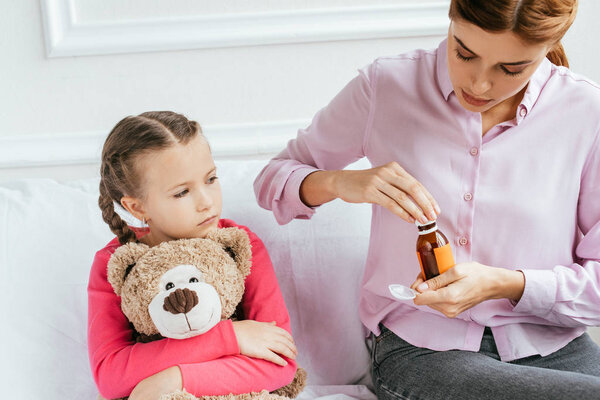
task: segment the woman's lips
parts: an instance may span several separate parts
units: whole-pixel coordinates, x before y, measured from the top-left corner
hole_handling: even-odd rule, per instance
[[[462,91],[462,95],[464,100],[468,103],[474,106],[483,106],[489,103],[492,100],[485,100],[479,99],[468,94],[463,90]]]
[[[213,216],[209,218],[198,224],[200,226],[208,225],[209,224],[213,222],[216,218],[216,216]]]

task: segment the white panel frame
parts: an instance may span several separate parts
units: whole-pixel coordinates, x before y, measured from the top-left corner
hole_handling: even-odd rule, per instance
[[[447,15],[449,0],[423,4],[417,1],[412,4],[294,10],[248,13],[222,14],[199,16],[107,22],[80,22],[77,18],[74,0],[41,0],[47,57],[61,57],[163,51],[297,43],[442,35],[447,31],[449,21]]]
[[[100,162],[101,150],[108,131],[100,132],[80,132],[64,134],[25,135],[6,137],[0,137],[0,169],[48,166],[55,166],[89,164]],[[310,121],[304,120],[280,121],[279,122],[236,124],[204,126],[203,131],[211,146],[212,152],[215,158],[250,157],[275,154],[285,147],[287,141],[295,137],[298,129],[306,127]]]

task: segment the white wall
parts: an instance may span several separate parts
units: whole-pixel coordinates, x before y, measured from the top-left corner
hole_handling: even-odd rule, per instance
[[[112,126],[124,116],[150,110],[168,109],[184,113],[209,128],[207,133],[210,140],[212,127],[226,133],[260,130],[263,124],[279,126],[280,136],[290,137],[341,89],[360,68],[379,55],[399,53],[415,47],[433,47],[443,38],[446,5],[437,6],[438,27],[436,36],[409,38],[403,36],[414,32],[386,28],[386,14],[376,13],[379,7],[417,4],[409,1],[260,1],[220,2],[172,1],[138,1],[122,2],[115,0],[101,3],[72,0],[42,0],[38,2],[12,2],[0,16],[0,38],[4,56],[1,65],[0,86],[6,88],[0,100],[0,156],[3,144],[9,160],[31,145],[33,153],[43,155],[35,160],[18,160],[10,164],[0,162],[0,180],[24,176],[49,176],[63,179],[94,173],[93,159],[77,159],[77,154],[68,154],[72,161],[89,165],[64,168],[46,166],[63,162],[47,153],[49,146],[55,154],[64,154],[65,148],[76,149],[72,139],[75,135],[83,141],[76,146],[98,147]],[[185,18],[209,18],[213,15],[230,16],[251,15],[245,22],[257,35],[268,39],[270,26],[260,31],[265,10],[290,12],[295,8],[306,11],[307,7],[317,10],[304,20],[291,21],[303,25],[280,33],[289,43],[244,46],[244,30],[230,33],[242,37],[236,47],[202,48],[201,38],[189,39],[212,20],[198,22],[189,27],[189,32],[173,30],[166,17],[170,17],[176,28],[185,25]],[[340,12],[349,9],[345,4],[366,7],[365,14],[376,16],[374,29],[359,30],[366,37],[391,37],[367,40],[317,41],[310,43],[295,43],[290,37],[297,33],[301,38],[317,24],[325,38],[328,31],[338,32],[341,38],[352,37],[344,31],[343,20],[332,18],[319,19],[325,8],[339,7]],[[43,10],[73,6],[77,28],[66,32],[64,43],[75,43],[75,55],[89,50],[107,54],[82,56],[47,57],[47,50],[54,54],[60,51],[44,45]],[[111,55],[111,51],[124,51],[116,22],[129,26],[122,37],[132,42],[129,53]],[[144,43],[143,38],[136,38],[136,29],[143,34],[161,33],[152,44]],[[153,43],[172,39],[164,48],[180,48],[184,50],[151,51]],[[150,18],[155,20],[156,31],[148,31],[142,22]],[[230,32],[221,32],[214,42],[225,42]],[[419,1],[416,10],[428,5],[441,2]],[[44,168],[22,168],[41,162]],[[108,50],[97,47],[106,39]],[[392,23],[399,13],[389,12]],[[309,32],[303,40],[315,40]],[[48,144],[49,137],[57,141]]]
[[[95,163],[103,139],[113,125],[124,116],[149,110],[170,109],[184,113],[204,125],[210,139],[231,143],[218,157],[232,156],[232,139],[245,134],[249,143],[260,139],[263,143],[261,153],[270,155],[301,127],[351,79],[359,68],[381,55],[395,54],[419,47],[431,48],[437,45],[445,33],[447,1],[417,0],[261,0],[228,2],[139,0],[124,2],[117,0],[98,2],[75,0],[4,1],[0,18],[0,46],[3,60],[0,66],[0,182],[19,177],[51,177],[61,179],[94,175],[97,167]],[[578,17],[565,42],[574,69],[600,82],[600,59],[594,47],[600,29],[594,22],[600,14],[600,2],[582,0]],[[45,45],[47,21],[43,16],[53,10],[72,11],[72,28],[63,33],[64,40],[57,45]],[[264,22],[265,13],[281,12],[288,19],[295,9],[301,13],[292,22],[302,25],[270,36]],[[227,44],[227,32],[219,32],[214,39],[209,28],[227,26],[227,18],[248,16],[243,23],[257,22],[247,30],[255,35],[244,39],[244,29],[233,29],[231,43]],[[343,23],[351,17],[343,13],[361,6],[364,18],[373,18],[372,27],[357,24],[353,35]],[[327,9],[336,9],[341,18],[323,17]],[[420,32],[411,25],[430,27]],[[268,129],[273,140],[261,136]],[[247,45],[253,43],[277,43],[281,37],[280,44]],[[246,150],[241,155],[256,154],[255,150]],[[144,21],[154,21],[149,28]],[[299,36],[297,43],[289,38]],[[404,14],[398,9],[407,6]]]

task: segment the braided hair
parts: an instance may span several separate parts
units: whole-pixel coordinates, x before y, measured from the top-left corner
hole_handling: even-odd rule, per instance
[[[122,245],[136,240],[136,234],[117,213],[114,206],[115,202],[120,204],[122,197],[127,196],[143,198],[144,194],[139,173],[135,166],[139,157],[152,151],[164,149],[176,144],[186,144],[198,134],[203,135],[200,126],[196,121],[189,120],[181,114],[168,111],[144,112],[137,116],[129,116],[121,120],[110,132],[103,146],[100,172],[99,197],[98,204],[102,212],[102,217]]]

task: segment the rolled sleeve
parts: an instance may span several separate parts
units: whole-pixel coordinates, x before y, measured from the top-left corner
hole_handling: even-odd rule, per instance
[[[544,270],[522,269],[525,279],[525,285],[523,294],[521,298],[514,308],[515,312],[537,315],[542,317],[550,313],[556,301],[557,285],[557,279],[553,270]]]
[[[278,222],[282,224],[293,218],[306,219],[310,219],[315,212],[317,207],[309,207],[300,199],[300,186],[305,178],[310,174],[320,169],[310,167],[304,167],[296,170],[291,174],[284,187],[282,192],[282,196],[276,202],[285,202],[285,206],[277,207],[282,210],[287,210],[286,212],[290,214],[291,218],[287,217]]]

